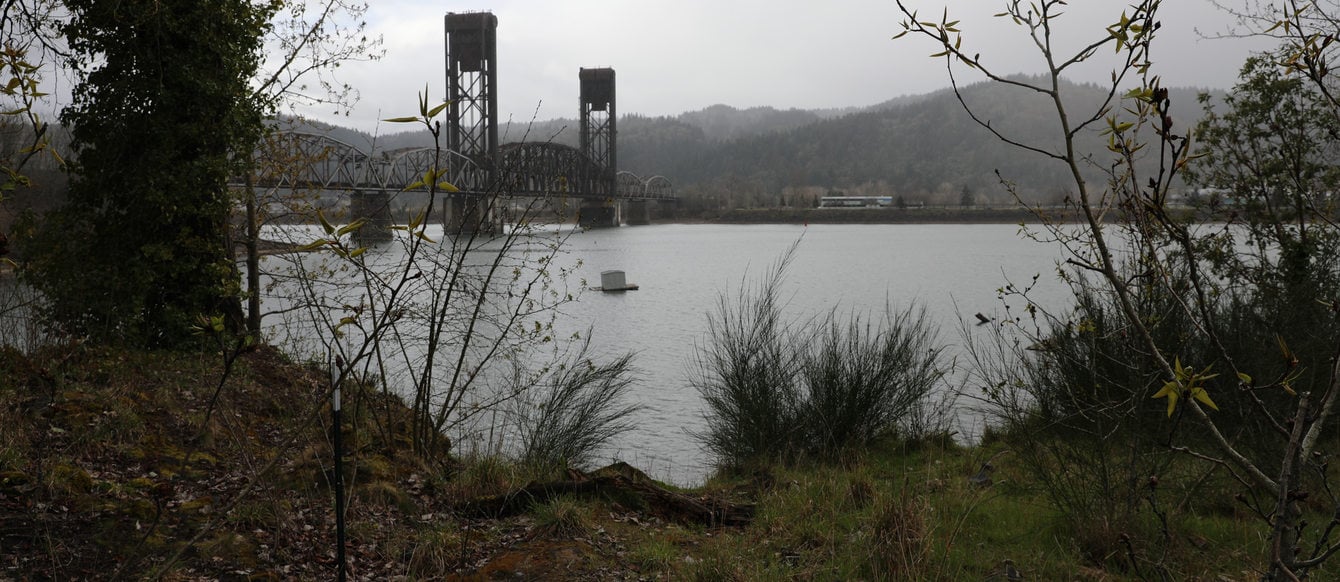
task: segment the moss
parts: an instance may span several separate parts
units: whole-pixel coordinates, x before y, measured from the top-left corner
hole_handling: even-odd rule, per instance
[[[198,547],[199,554],[203,557],[212,561],[220,561],[227,564],[234,569],[253,569],[258,565],[256,542],[245,536],[232,531],[221,531],[201,543]]]
[[[156,483],[151,479],[147,477],[139,477],[129,481],[125,484],[125,488],[143,491],[148,491],[153,489]]]
[[[241,503],[227,514],[228,521],[236,526],[249,530],[259,529],[266,530],[273,530],[280,527],[291,506],[286,500],[257,499]]]
[[[92,489],[93,481],[90,475],[84,470],[76,465],[60,463],[51,468],[46,480],[49,491],[53,497],[62,497],[86,494]]]
[[[15,470],[0,471],[0,492],[10,495],[17,495],[24,491],[26,491],[31,483],[31,479],[25,472]]]
[[[158,514],[158,508],[152,501],[145,499],[132,499],[121,504],[118,509],[120,513],[132,519],[147,522],[155,519]]]
[[[166,548],[169,542],[168,533],[162,527],[154,528],[158,515],[157,507],[150,501],[141,498],[103,505],[103,510],[110,514],[107,518],[97,521],[94,526],[93,542],[112,553],[123,557],[134,553],[153,552]]]
[[[395,479],[396,473],[391,461],[384,456],[380,455],[369,455],[371,456],[359,457],[356,461],[356,470],[360,479],[364,479],[372,481],[390,481]]]
[[[408,513],[415,511],[416,505],[412,497],[402,491],[393,483],[385,481],[375,481],[359,485],[355,491],[355,497],[358,501],[374,505],[387,506],[393,506]]]
[[[179,512],[186,514],[197,513],[203,515],[208,515],[215,509],[215,499],[211,496],[204,496],[182,503],[178,508]]]
[[[149,441],[138,446],[130,447],[127,451],[128,456],[144,463],[153,471],[165,478],[181,477],[192,479],[201,478],[208,474],[210,469],[220,465],[220,459],[210,452],[198,449],[193,451],[183,449],[171,443],[153,442],[159,439],[148,439]],[[186,461],[189,453],[189,463]]]

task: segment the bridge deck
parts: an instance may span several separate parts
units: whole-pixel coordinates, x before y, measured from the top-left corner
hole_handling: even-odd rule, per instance
[[[671,182],[660,176],[644,179],[630,172],[613,172],[594,163],[577,149],[554,143],[514,143],[500,146],[498,160],[473,159],[455,152],[430,148],[415,148],[367,153],[354,146],[324,135],[304,132],[279,132],[266,141],[257,155],[259,172],[253,178],[253,185],[266,188],[312,189],[342,191],[428,191],[423,179],[430,168],[447,168],[439,180],[450,183],[466,195],[555,196],[631,200],[676,200]],[[238,176],[233,185],[239,185],[244,181]]]

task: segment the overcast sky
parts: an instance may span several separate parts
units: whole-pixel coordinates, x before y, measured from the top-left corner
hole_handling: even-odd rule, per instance
[[[500,115],[517,120],[576,117],[579,67],[614,67],[617,75],[617,104],[620,114],[673,115],[720,103],[737,107],[834,108],[875,104],[900,95],[924,93],[948,86],[943,61],[926,58],[934,48],[920,39],[891,40],[903,19],[893,0],[839,0],[828,2],[785,0],[517,0],[477,1],[375,0],[366,18],[371,32],[384,36],[386,54],[381,62],[346,64],[339,76],[361,90],[362,102],[348,117],[333,118],[328,111],[309,111],[313,118],[373,130],[378,118],[410,114],[425,83],[436,100],[445,92],[443,19],[444,13],[490,10],[498,16],[498,55]],[[1265,46],[1241,40],[1216,40],[1203,37],[1227,30],[1232,21],[1203,0],[1171,0],[1163,4],[1156,67],[1168,85],[1228,88],[1246,55]],[[965,47],[982,54],[982,61],[1004,72],[1039,72],[1037,54],[1009,21],[992,17],[1004,4],[994,0],[966,0],[952,3],[950,15],[963,21]],[[1088,38],[1119,18],[1125,2],[1107,0],[1075,0],[1064,20],[1067,41]],[[910,1],[924,16],[939,18],[945,2]],[[1081,80],[1102,81],[1111,68],[1102,64],[1080,72]]]

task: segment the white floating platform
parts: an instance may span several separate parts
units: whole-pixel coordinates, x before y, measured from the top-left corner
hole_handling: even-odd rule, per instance
[[[637,284],[627,284],[624,271],[620,270],[608,270],[601,273],[601,286],[595,289],[605,292],[616,292],[636,290],[639,288]]]

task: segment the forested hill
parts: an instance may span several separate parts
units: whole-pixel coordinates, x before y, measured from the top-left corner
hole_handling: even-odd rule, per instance
[[[1071,181],[1064,165],[1001,143],[969,118],[951,90],[928,94],[900,97],[868,108],[820,111],[780,110],[765,107],[741,109],[718,105],[672,117],[621,116],[619,127],[619,168],[645,176],[660,174],[669,177],[683,196],[711,196],[745,206],[771,206],[786,197],[811,196],[836,189],[851,194],[902,196],[931,203],[957,204],[965,190],[978,202],[1005,201],[1006,195],[994,171],[1017,183],[1028,199],[1047,202],[1065,195]],[[1054,108],[1045,96],[1001,84],[974,84],[962,89],[964,100],[997,129],[1033,146],[1054,150],[1060,146]],[[574,118],[534,122],[513,119],[500,129],[504,141],[550,141],[576,146],[578,125]],[[1196,89],[1173,89],[1174,122],[1184,130],[1202,116]],[[1091,111],[1106,93],[1096,85],[1066,84],[1063,88],[1069,112]],[[384,135],[375,140],[380,148],[423,146],[429,143],[422,131]],[[1080,138],[1081,147],[1101,160],[1107,160],[1101,122]],[[366,136],[343,136],[352,143],[367,143]],[[1102,180],[1096,167],[1089,177]]]
[[[1001,143],[965,113],[952,91],[947,90],[915,98],[907,98],[829,119],[820,119],[788,129],[756,132],[732,139],[712,139],[707,129],[694,124],[691,117],[620,120],[620,167],[641,174],[659,173],[668,176],[683,192],[730,197],[745,205],[773,206],[787,191],[795,195],[838,189],[853,194],[902,196],[927,202],[957,204],[965,188],[979,202],[1004,201],[1006,195],[994,171],[1019,184],[1027,198],[1044,202],[1064,195],[1071,182],[1064,165]],[[963,89],[964,100],[995,128],[1033,146],[1060,150],[1059,129],[1054,108],[1046,98],[1015,87],[980,84]],[[1194,89],[1173,90],[1175,126],[1188,129],[1202,115]],[[1070,85],[1064,88],[1068,112],[1091,111],[1106,95],[1098,86]],[[1081,148],[1102,162],[1108,160],[1101,122],[1080,138]],[[1102,180],[1096,168],[1090,178]]]

